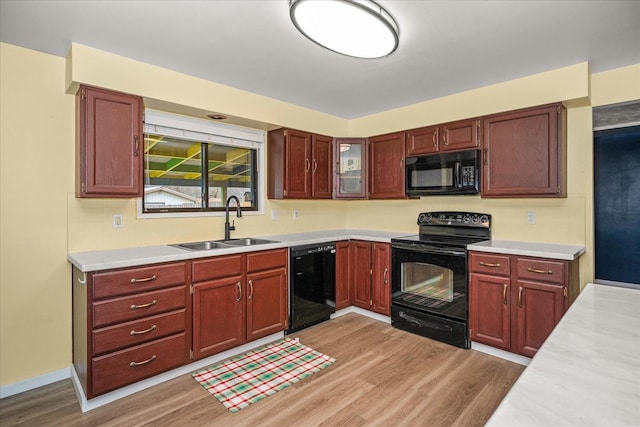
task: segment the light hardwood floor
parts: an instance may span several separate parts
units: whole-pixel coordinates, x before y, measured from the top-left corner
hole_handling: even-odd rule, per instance
[[[398,330],[387,324],[353,313],[351,313],[292,335],[300,338],[301,343],[338,359],[333,365],[236,413],[231,413],[189,375],[182,376],[107,405],[82,414],[70,379],[0,400],[0,425],[4,427],[16,425],[31,426],[269,426],[483,426],[525,367],[472,350],[463,350]]]

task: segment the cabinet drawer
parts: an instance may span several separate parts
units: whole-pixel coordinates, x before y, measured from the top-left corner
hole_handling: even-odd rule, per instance
[[[247,272],[252,272],[286,266],[287,258],[287,249],[278,249],[274,250],[247,253]]]
[[[97,327],[140,318],[177,309],[184,308],[186,305],[185,285],[177,287],[133,295],[126,296],[93,303],[93,327]]]
[[[184,331],[186,327],[186,319],[185,308],[174,312],[148,317],[138,320],[103,328],[93,331],[93,354],[97,355],[123,348],[141,344],[156,339]]]
[[[185,283],[185,262],[175,263],[111,271],[93,274],[93,299],[99,299],[133,293],[172,286]]]
[[[475,252],[470,252],[469,263],[471,272],[496,275],[509,276],[510,274],[510,257],[507,255],[480,254]]]
[[[186,337],[184,332],[148,343],[93,359],[93,396],[98,395],[149,377],[182,365],[186,363]]]
[[[516,258],[517,268],[517,275],[519,279],[527,279],[561,284],[565,284],[565,267],[566,263],[562,261],[554,261],[541,259],[523,258]]]
[[[193,282],[198,282],[220,278],[238,275],[242,274],[242,255],[233,255],[231,256],[221,256],[193,261],[192,264],[192,278]]]

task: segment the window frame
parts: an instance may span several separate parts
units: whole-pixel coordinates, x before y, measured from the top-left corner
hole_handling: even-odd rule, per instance
[[[154,110],[146,109],[145,113],[144,126],[144,134],[156,134],[179,138],[183,140],[242,148],[255,149],[255,167],[252,174],[252,179],[256,180],[256,207],[249,210],[243,209],[243,215],[264,215],[266,196],[266,154],[265,131],[237,126],[224,123],[218,123],[196,118]],[[204,217],[225,215],[224,210],[219,208],[209,209],[178,208],[170,211],[144,211],[143,197],[139,197],[136,202],[137,206],[137,218]],[[146,174],[146,164],[142,171]]]

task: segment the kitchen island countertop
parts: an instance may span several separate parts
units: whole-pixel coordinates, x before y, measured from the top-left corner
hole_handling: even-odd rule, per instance
[[[468,245],[468,250],[473,251],[537,257],[567,260],[571,261],[576,259],[586,251],[584,245],[575,245],[518,241],[498,240],[488,240],[473,244]]]
[[[601,285],[588,284],[543,345],[492,416],[485,426],[638,426],[640,421],[640,290]]]

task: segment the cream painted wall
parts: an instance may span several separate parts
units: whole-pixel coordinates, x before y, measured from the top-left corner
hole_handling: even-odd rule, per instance
[[[84,47],[75,44],[68,60],[0,43],[1,202],[0,345],[0,384],[4,386],[70,366],[71,362],[71,306],[70,267],[66,260],[67,252],[158,244],[223,236],[223,219],[219,217],[197,218],[137,219],[134,200],[77,200],[74,195],[74,101],[70,88],[80,82],[143,95],[155,107],[180,112],[221,111],[237,119],[266,126],[282,125],[330,135],[369,135],[558,100],[571,101],[569,111],[568,197],[564,199],[485,200],[478,197],[438,197],[407,201],[268,201],[265,216],[248,216],[236,221],[237,237],[345,227],[415,232],[415,218],[418,211],[446,209],[474,210],[493,213],[495,238],[587,244],[587,254],[581,258],[583,283],[592,276],[591,153],[591,108],[588,103],[590,77],[594,93],[608,103],[640,98],[640,90],[632,89],[640,67],[590,76],[586,63],[430,102],[396,110],[349,122],[322,114]],[[124,229],[111,229],[112,213],[124,214]],[[537,225],[525,225],[526,211],[536,210]],[[278,210],[278,221],[270,220],[270,209]],[[294,207],[300,211],[300,219],[291,220]]]

